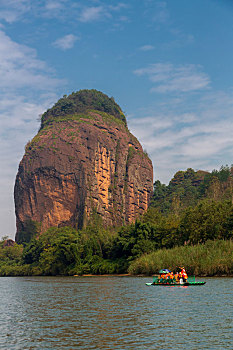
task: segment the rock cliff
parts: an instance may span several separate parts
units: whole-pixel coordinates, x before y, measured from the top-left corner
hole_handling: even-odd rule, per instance
[[[153,188],[153,176],[152,163],[138,141],[128,130],[125,117],[120,108],[113,99],[95,90],[82,90],[61,99],[42,116],[41,127],[37,135],[26,146],[24,156],[20,163],[15,185],[14,195],[17,226],[16,241],[20,241],[20,233],[26,229],[26,223],[31,220],[40,223],[40,231],[43,232],[51,226],[62,226],[69,225],[80,228],[84,226],[94,210],[103,218],[103,222],[107,225],[119,225],[132,222],[147,209]]]

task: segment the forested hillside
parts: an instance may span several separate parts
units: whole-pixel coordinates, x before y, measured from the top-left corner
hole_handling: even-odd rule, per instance
[[[178,171],[174,176],[167,187],[158,180],[154,184],[154,193],[150,206],[158,208],[163,213],[170,213],[168,212],[178,213],[185,208],[195,206],[200,200],[207,199],[216,201],[233,200],[233,168],[226,166],[222,166],[219,171],[214,169],[211,173],[199,170],[195,172],[194,170],[190,168],[185,171]]]

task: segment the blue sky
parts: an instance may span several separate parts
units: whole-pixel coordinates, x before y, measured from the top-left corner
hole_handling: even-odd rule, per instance
[[[7,235],[14,239],[15,227],[13,188],[19,162],[24,154],[24,146],[36,134],[39,127],[38,116],[51,106],[63,95],[86,88],[99,90],[114,98],[126,114],[130,130],[139,140],[152,159],[154,168],[154,178],[167,184],[175,172],[189,167],[206,170],[219,169],[221,165],[233,164],[233,6],[231,0],[197,0],[193,1],[181,0],[131,0],[126,1],[96,0],[0,0],[0,193],[0,236]]]

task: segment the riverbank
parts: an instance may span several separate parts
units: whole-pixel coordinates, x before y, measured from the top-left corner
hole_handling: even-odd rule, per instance
[[[142,274],[145,275],[151,275],[156,274],[158,270],[165,267],[173,271],[175,270],[177,266],[185,266],[188,275],[193,275],[206,277],[217,276],[233,276],[233,240],[216,240],[214,241],[208,241],[204,244],[200,244],[193,246],[188,245],[169,249],[161,249],[151,253],[142,256],[132,262],[129,267],[128,272],[134,275]]]
[[[89,265],[87,271],[83,271],[78,264],[72,265],[68,272],[58,273],[48,268],[45,270],[46,265],[40,261],[38,263],[24,264],[22,257],[22,249],[18,246],[9,247],[2,249],[2,259],[0,259],[0,276],[63,276],[118,276],[122,277],[127,276],[149,276],[156,275],[161,268],[167,268],[173,271],[179,266],[185,266],[188,275],[194,275],[200,277],[209,277],[213,276],[222,277],[233,277],[233,240],[216,240],[214,241],[208,241],[204,244],[199,244],[194,246],[188,245],[167,249],[159,249],[149,254],[145,254],[130,262],[126,258],[122,263],[123,268],[119,271],[119,261],[106,259],[94,256],[93,261],[94,263]],[[46,253],[44,258],[48,259]],[[61,264],[65,265],[63,259]]]

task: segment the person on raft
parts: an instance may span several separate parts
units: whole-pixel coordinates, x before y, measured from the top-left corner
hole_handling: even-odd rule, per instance
[[[160,283],[171,284],[169,283],[183,284],[187,282],[188,277],[184,267],[178,267],[176,273],[171,272],[165,273],[161,273],[159,278],[158,281]]]
[[[188,277],[184,267],[181,267],[177,269],[176,273],[175,273],[173,278],[174,282],[182,284],[187,282]]]
[[[186,282],[188,277],[184,267],[182,267],[181,270],[181,279],[182,277],[184,284]]]

